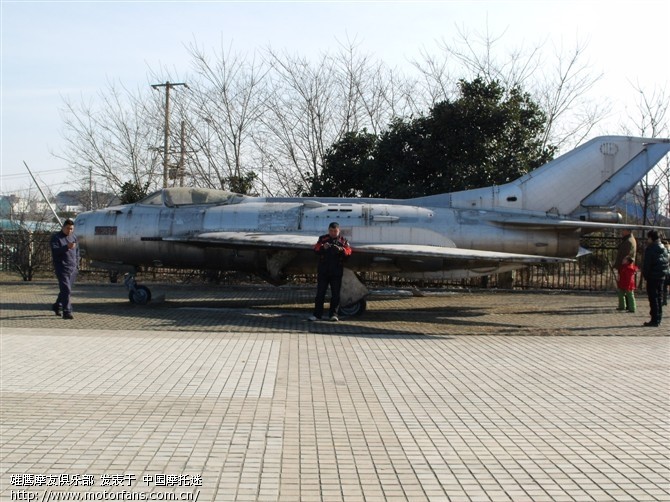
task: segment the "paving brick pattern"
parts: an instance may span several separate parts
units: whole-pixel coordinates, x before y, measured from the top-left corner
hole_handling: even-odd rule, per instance
[[[646,315],[615,313],[615,295],[433,291],[422,297],[387,290],[372,296],[365,316],[335,322],[307,322],[314,290],[306,288],[152,286],[154,296],[167,298],[145,307],[130,305],[122,286],[85,284],[75,287],[75,320],[65,322],[47,309],[55,294],[55,282],[30,284],[2,284],[0,499],[15,500],[21,489],[44,498],[47,492],[97,495],[100,501],[104,490],[172,494],[204,501],[626,501],[670,501],[670,338],[667,328],[641,328]],[[95,476],[93,487],[19,486],[16,479],[65,474]],[[202,481],[196,486],[160,486],[142,481],[145,476],[184,475]],[[133,486],[103,487],[102,476],[133,476]]]

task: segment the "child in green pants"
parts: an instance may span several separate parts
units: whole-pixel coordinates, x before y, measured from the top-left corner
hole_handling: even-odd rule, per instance
[[[629,312],[636,312],[636,303],[634,293],[635,287],[635,275],[639,268],[633,263],[631,258],[628,256],[623,259],[623,262],[619,270],[619,277],[617,293],[619,302],[617,310],[621,311],[626,310]]]

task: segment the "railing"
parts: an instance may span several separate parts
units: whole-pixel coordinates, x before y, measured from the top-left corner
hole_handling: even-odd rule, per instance
[[[593,235],[582,239],[582,246],[592,252],[579,258],[573,263],[547,264],[532,266],[512,272],[512,277],[501,274],[462,280],[410,280],[391,277],[387,275],[368,272],[361,274],[364,281],[373,286],[434,287],[496,288],[509,287],[510,281],[514,288],[527,289],[585,290],[599,291],[615,289],[616,280],[611,265],[614,261],[620,237],[612,235]],[[50,258],[49,241],[50,234],[43,232],[8,231],[4,230],[0,232],[0,271],[21,274],[25,280],[31,280],[33,276],[51,276],[53,272]],[[230,284],[260,280],[248,275],[235,272],[173,269],[150,267],[137,275],[143,280],[189,282],[207,282]],[[82,274],[107,279],[107,272],[91,268],[87,260],[82,260],[81,267]],[[291,276],[291,282],[310,284],[315,283],[315,275]]]

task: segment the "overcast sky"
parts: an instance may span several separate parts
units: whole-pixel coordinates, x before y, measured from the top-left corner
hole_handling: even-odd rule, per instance
[[[63,149],[61,109],[65,98],[76,101],[93,99],[114,80],[132,89],[149,84],[149,70],[168,67],[177,75],[188,74],[191,62],[184,46],[194,41],[214,53],[231,44],[236,52],[249,53],[267,47],[307,55],[333,50],[340,41],[356,39],[363,50],[392,66],[409,67],[409,59],[420,59],[421,51],[438,54],[441,41],[455,40],[459,29],[475,33],[504,34],[500,46],[533,48],[541,43],[573,48],[578,42],[587,46],[586,54],[595,74],[604,73],[596,92],[612,103],[612,116],[598,133],[616,133],[626,108],[636,105],[632,83],[644,89],[667,88],[670,81],[670,0],[606,1],[511,1],[305,2],[119,2],[1,1],[1,92],[2,116],[1,131],[2,171],[0,193],[5,194],[32,185],[23,161],[55,192],[65,189],[71,177],[64,162],[51,155]]]

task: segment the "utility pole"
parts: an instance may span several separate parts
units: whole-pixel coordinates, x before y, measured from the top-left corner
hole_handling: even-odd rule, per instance
[[[181,123],[181,128],[180,141],[181,139],[180,148],[180,157],[178,173],[180,178],[180,187],[184,187],[185,165],[185,128],[186,124],[184,120]]]
[[[160,87],[165,87],[166,95],[165,112],[164,157],[163,188],[167,188],[168,184],[168,161],[169,139],[169,128],[170,106],[169,108],[170,100],[170,88],[177,86],[184,86],[188,89],[187,83],[172,83],[167,81],[163,84],[154,84],[150,86],[154,89],[158,89]]]
[[[93,191],[92,170],[92,166],[89,166],[89,193],[88,210],[92,210],[93,208]]]

